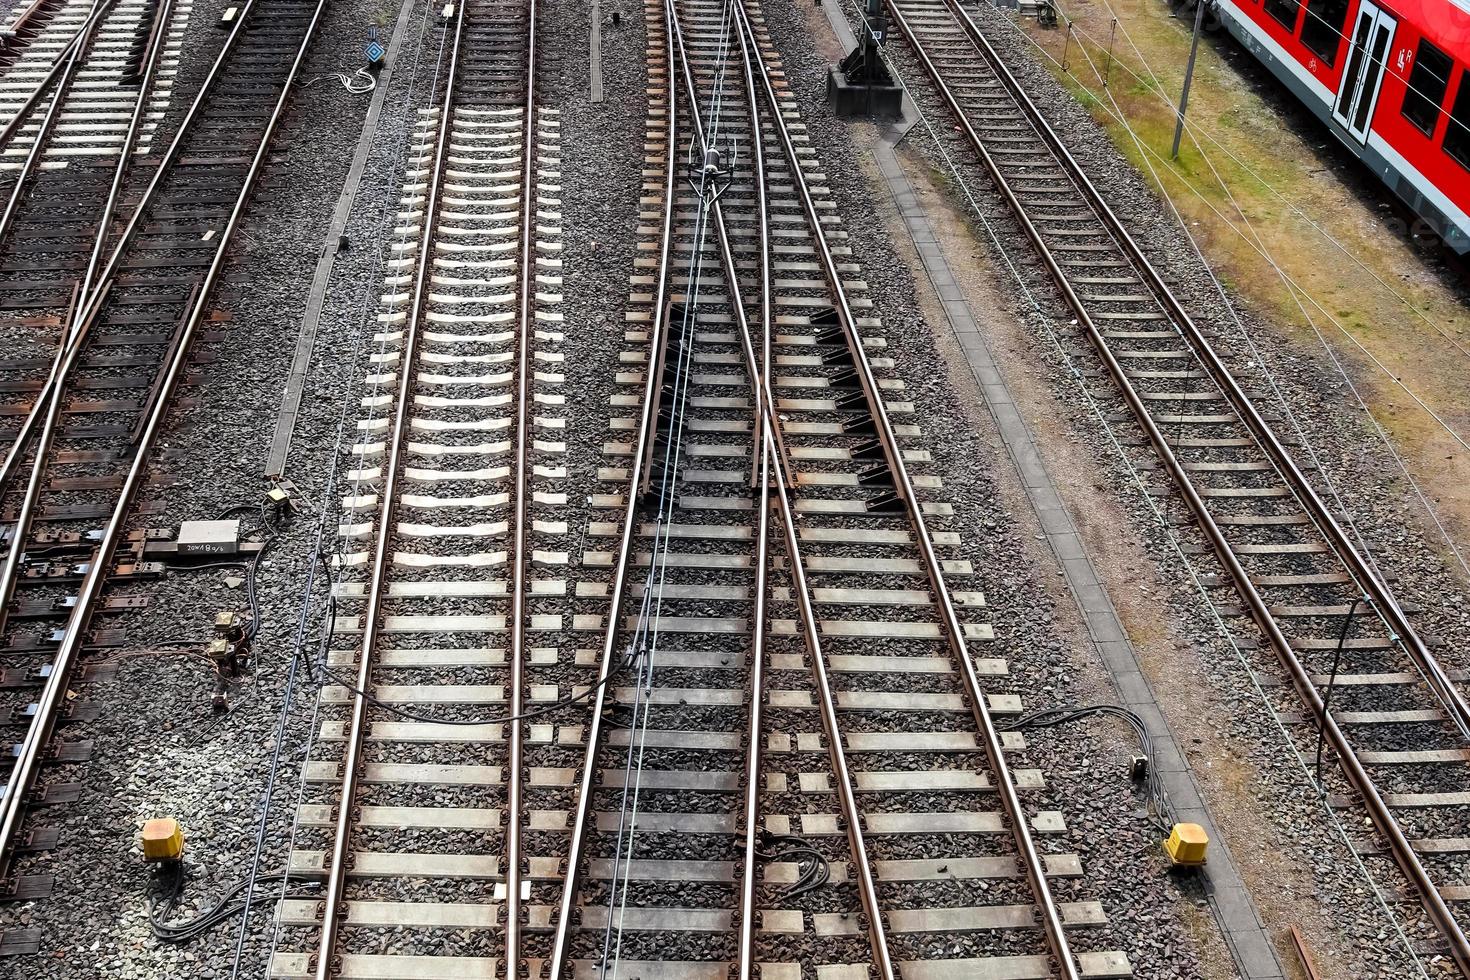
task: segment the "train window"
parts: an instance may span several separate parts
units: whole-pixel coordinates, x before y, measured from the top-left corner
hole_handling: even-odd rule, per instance
[[[1427,135],[1433,135],[1447,90],[1453,62],[1450,57],[1429,42],[1421,39],[1407,84],[1408,88],[1403,101],[1402,115]]]
[[[1445,152],[1470,170],[1470,79],[1462,72],[1458,91],[1451,113],[1443,144]]]
[[[1265,11],[1289,31],[1295,31],[1296,23],[1300,5],[1298,0],[1265,0]]]
[[[1334,65],[1339,48],[1339,41],[1343,36],[1349,4],[1348,0],[1308,0],[1307,11],[1301,34],[1302,43],[1330,67]]]

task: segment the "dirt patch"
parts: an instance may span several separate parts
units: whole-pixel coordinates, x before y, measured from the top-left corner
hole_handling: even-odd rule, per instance
[[[1197,139],[1186,134],[1178,162],[1168,161],[1175,121],[1172,105],[1179,96],[1193,16],[1175,19],[1160,0],[1081,1],[1067,5],[1072,28],[1048,30],[1022,20],[1022,28],[1039,48],[1037,56],[1099,122],[1122,154],[1148,178],[1152,167],[1220,276],[1245,305],[1307,352],[1324,353],[1323,339],[1341,359],[1381,426],[1388,431],[1457,543],[1470,531],[1470,458],[1460,440],[1470,429],[1470,321],[1465,284],[1382,185],[1220,27],[1205,33],[1190,99],[1189,118]],[[1449,551],[1426,520],[1425,534],[1447,558]],[[1273,263],[1301,287],[1298,292],[1284,284]]]

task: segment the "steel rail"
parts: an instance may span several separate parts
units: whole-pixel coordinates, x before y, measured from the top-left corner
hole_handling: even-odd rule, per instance
[[[198,291],[198,299],[186,319],[166,371],[160,395],[143,430],[115,506],[81,584],[74,607],[57,650],[52,669],[38,699],[36,716],[21,746],[0,802],[0,857],[7,866],[13,855],[24,810],[24,798],[33,782],[62,701],[94,607],[99,598],[113,552],[125,533],[124,525],[133,498],[143,482],[146,463],[155,440],[168,415],[170,399],[184,373],[191,346],[211,294],[225,266],[227,245],[233,240],[287,104],[328,0],[318,0],[271,114],[266,123],[231,213],[220,233],[220,241]]]
[[[584,762],[578,784],[568,853],[551,956],[548,961],[545,980],[560,980],[567,968],[584,850],[592,808],[592,799],[598,747],[602,739],[608,684],[598,684],[587,718]],[[666,110],[664,197],[666,204],[660,236],[658,273],[649,336],[650,351],[659,351],[664,343],[668,320],[662,298],[667,294],[675,205],[674,189],[677,166],[677,99],[673,74],[672,18],[667,16],[664,33]],[[609,677],[617,667],[616,642],[618,631],[618,615],[626,588],[638,512],[638,493],[644,465],[642,452],[633,454],[616,561],[613,569],[608,621],[604,630],[600,677]],[[654,426],[654,393],[661,380],[651,357],[643,391],[637,445],[646,445]]]
[[[1042,920],[1042,929],[1064,980],[1080,980],[1079,969],[1064,931],[1060,910],[1047,881],[1044,863],[1034,841],[1004,751],[1000,735],[994,723],[938,558],[882,396],[865,354],[843,283],[788,129],[767,67],[761,58],[761,78],[771,107],[776,132],[785,152],[821,264],[835,300],[835,308],[876,426],[880,443],[903,502],[947,633],[952,656],[958,663],[975,720],[1018,851],[1018,857]],[[737,0],[737,17],[753,49],[760,47],[745,9],[746,0]]]
[[[537,323],[534,311],[536,272],[533,238],[537,202],[535,88],[537,63],[536,0],[527,0],[527,33],[526,86],[522,142],[522,204],[520,256],[520,330],[517,399],[518,412],[516,446],[512,561],[511,672],[509,690],[509,738],[505,880],[506,886],[505,976],[510,980],[518,980],[522,931],[522,852],[523,748],[521,743],[525,664],[524,635],[527,527],[531,520],[527,495],[527,469],[530,451],[532,337]]]
[[[11,26],[0,31],[0,49],[8,48],[13,40],[30,28],[29,21],[38,16],[48,3],[63,2],[65,0],[32,0],[20,14]]]
[[[454,30],[435,143],[434,156],[424,206],[424,225],[418,263],[404,327],[392,435],[387,441],[378,529],[370,571],[356,676],[352,693],[352,712],[346,740],[333,844],[326,867],[321,932],[314,967],[315,980],[329,980],[335,972],[336,943],[345,911],[342,907],[363,750],[368,700],[364,695],[370,688],[389,561],[389,550],[413,384],[420,320],[428,283],[452,119],[465,14],[463,5],[453,9]]]
[[[1470,705],[1425,644],[1399,604],[1393,592],[1356,547],[1285,446],[1167,283],[1027,94],[957,0],[944,0],[971,40],[991,64],[999,78],[1033,123],[1033,127],[1062,163],[1104,225],[1134,265],[1255,438],[1263,448],[1357,584],[1372,598],[1374,608],[1417,666],[1463,739],[1470,743]]]
[[[139,93],[120,152],[120,158],[114,171],[108,197],[102,211],[88,264],[81,280],[79,303],[85,303],[97,282],[97,272],[106,243],[109,228],[121,197],[122,187],[139,133],[147,114],[148,98],[165,45],[167,26],[173,15],[174,0],[162,0],[157,9],[157,28],[151,35],[144,62],[144,70],[139,80]]]
[[[168,147],[158,160],[153,176],[134,209],[128,224],[100,274],[96,272],[96,264],[105,245],[111,214],[121,196],[121,174],[115,171],[107,220],[100,223],[91,258],[83,280],[92,282],[92,294],[80,294],[69,325],[63,329],[63,351],[59,352],[53,371],[49,374],[0,466],[0,489],[8,485],[24,457],[27,443],[47,411],[51,399],[66,377],[59,368],[82,341],[100,306],[99,284],[105,284],[115,273],[125,248],[143,222],[146,211],[200,113],[228,56],[232,53],[257,0],[245,0],[241,12]],[[129,129],[135,133],[146,107],[147,89],[145,85]],[[7,600],[13,585],[13,575],[5,574],[0,577],[0,589]]]
[[[9,622],[11,601],[18,583],[20,565],[25,556],[25,548],[40,501],[41,491],[55,437],[61,425],[64,403],[58,398],[48,402],[37,440],[36,455],[29,472],[27,483],[11,533],[11,545],[0,568],[0,632]],[[60,376],[67,376],[80,357],[82,344],[62,347],[58,352]],[[98,314],[94,312],[85,325],[88,330]],[[105,295],[111,288],[110,282],[101,293]],[[31,721],[33,726],[41,721],[38,716]]]
[[[83,38],[91,29],[99,15],[98,7],[111,5],[112,0],[105,0],[105,3],[94,4],[87,18],[65,45],[42,77],[17,109],[14,116],[0,129],[0,149],[6,147],[24,124],[26,118],[70,61],[78,46],[84,43]],[[62,93],[58,88],[57,98],[59,102]],[[1,51],[4,43],[0,43]]]
[[[756,973],[757,879],[760,821],[766,679],[765,646],[772,469],[783,470],[772,439],[777,430],[769,403],[770,356],[757,361],[734,253],[720,199],[714,199],[712,210],[731,308],[737,321],[756,408],[752,426],[752,477],[756,495],[755,573],[751,664],[743,798],[744,817],[737,946],[737,980],[753,980]],[[742,42],[741,51],[748,102],[754,160],[753,172],[760,255],[757,259],[762,337],[769,339],[771,327],[769,220],[767,211],[764,152],[761,142],[759,114],[748,52]],[[707,147],[704,123],[695,79],[678,17],[677,0],[664,0],[674,47],[688,97],[690,119],[695,144],[702,150]],[[695,252],[693,262],[702,264],[702,253]],[[690,275],[698,275],[697,269],[691,266]],[[784,500],[784,477],[780,488]],[[677,111],[677,98],[671,111]]]
[[[960,124],[984,166],[1035,248],[1151,444],[1155,449],[1214,550],[1288,674],[1298,692],[1332,746],[1350,782],[1357,789],[1374,824],[1387,841],[1396,862],[1420,894],[1422,902],[1449,945],[1451,957],[1463,976],[1470,977],[1470,945],[1461,929],[1334,717],[1327,712],[1322,698],[1303,665],[1199,493],[1086,308],[1041,235],[925,51],[917,41],[901,10],[889,0],[895,22]]]
[[[878,980],[895,980],[896,974],[889,947],[875,879],[837,716],[835,704],[788,493],[795,484],[791,466],[777,437],[781,427],[770,379],[773,324],[772,314],[769,223],[763,131],[752,62],[752,48],[742,30],[740,49],[749,107],[759,239],[760,303],[763,355],[758,363],[739,283],[739,271],[721,201],[716,201],[713,209],[718,241],[746,363],[756,396],[761,460],[762,492],[758,558],[765,570],[770,502],[770,468],[777,470],[776,498],[793,585],[820,707],[837,796],[850,851]],[[750,980],[754,966],[755,820],[760,774],[758,767],[747,771],[747,815],[746,876],[742,884],[739,980]],[[686,86],[691,94],[691,116],[700,145],[704,145],[702,121],[691,70],[684,56],[682,34],[674,21]],[[752,673],[752,699],[757,703],[764,693],[764,668],[758,659],[760,671]],[[752,743],[759,743],[759,718],[751,713]],[[758,630],[763,626],[763,616],[757,616]]]
[[[772,326],[770,243],[764,153],[749,52],[740,45],[752,136],[753,169],[760,253],[757,257],[762,357],[757,365],[742,290],[720,202],[716,200],[715,219],[729,285],[727,293],[733,298],[747,359],[747,369],[756,395],[757,409],[752,420],[752,452],[761,456],[751,475],[758,485],[753,624],[753,638],[749,696],[751,705],[747,723],[747,752],[743,803],[745,818],[739,917],[737,980],[754,980],[756,974],[757,890],[755,869],[758,861],[766,692],[765,644],[769,550],[772,463],[785,490],[779,454],[772,452],[771,437],[779,434],[779,428],[768,424],[766,406],[769,396],[772,363],[770,353]],[[691,100],[700,145],[705,142],[697,100]],[[688,61],[681,57],[687,86],[693,92]],[[682,32],[678,35],[682,53]]]
[[[39,494],[39,477],[59,420],[59,405],[54,411],[50,401],[58,379],[68,374],[80,349],[80,343],[72,344],[70,337],[74,333],[84,336],[96,318],[98,308],[93,309],[84,324],[78,326],[73,319],[84,307],[94,281],[96,270],[141,124],[146,113],[147,95],[163,44],[163,31],[153,38],[147,58],[139,96],[121,147],[108,198],[99,219],[91,257],[82,278],[73,289],[74,297],[62,327],[63,335],[46,382],[22,424],[0,467],[0,495],[9,487],[38,425],[42,426],[42,448],[37,451],[37,465],[32,472],[31,482],[14,525],[11,548],[0,568],[0,632],[4,631],[17,582],[18,567],[23,555]],[[160,8],[165,19],[171,15],[173,0],[164,0]]]
[[[117,0],[94,0],[94,4],[79,34],[77,43],[70,46],[62,59],[63,67],[56,88],[56,92],[41,119],[38,130],[17,174],[3,211],[0,215],[0,248],[8,237],[21,201],[29,188],[28,183],[44,154],[46,141],[67,97],[70,86],[77,69],[86,57],[86,49],[95,31]]]

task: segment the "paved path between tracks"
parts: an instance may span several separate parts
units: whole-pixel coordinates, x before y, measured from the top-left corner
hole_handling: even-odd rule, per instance
[[[1216,919],[1242,976],[1248,980],[1283,980],[1285,973],[1224,840],[1210,818],[1195,779],[1159,706],[1153,689],[1141,671],[1137,655],[1048,472],[1038,454],[1032,434],[1018,410],[922,206],[897,157],[895,147],[918,117],[906,92],[903,119],[885,132],[870,149],[948,320],[1016,468],[1042,530],[1061,567],[1093,643],[1113,679],[1120,703],[1143,718],[1153,745],[1153,763],[1166,789],[1176,820],[1201,824],[1211,839],[1207,874]],[[838,40],[850,51],[857,43],[837,0],[821,0]]]
[[[416,0],[401,0],[400,10],[371,101],[363,122],[360,138],[316,266],[272,437],[264,476],[277,479],[284,475],[294,430],[298,419],[319,325],[335,261],[369,157],[377,137],[378,123],[389,88],[400,49],[405,38],[411,13],[418,7]]]

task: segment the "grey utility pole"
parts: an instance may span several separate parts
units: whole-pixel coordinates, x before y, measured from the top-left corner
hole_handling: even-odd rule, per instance
[[[1203,17],[1206,4],[1205,0],[1196,0],[1196,13],[1191,47],[1186,69],[1171,152],[1171,159],[1177,160],[1184,127],[1185,117],[1200,40]]]

